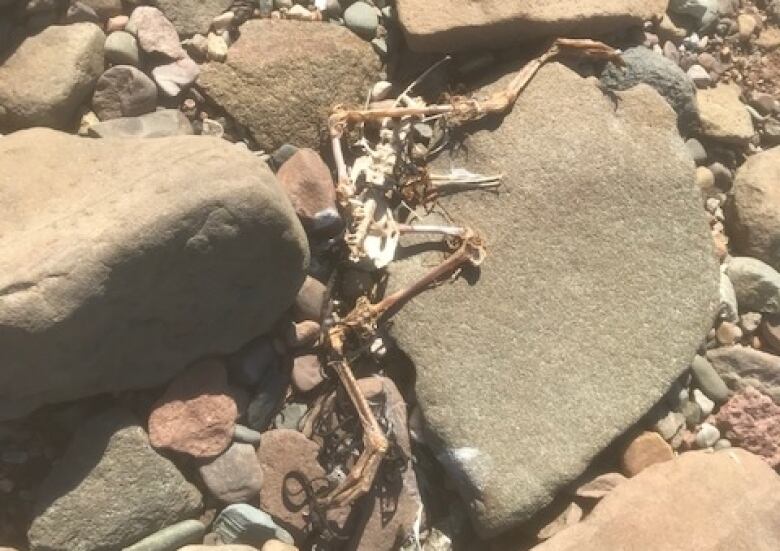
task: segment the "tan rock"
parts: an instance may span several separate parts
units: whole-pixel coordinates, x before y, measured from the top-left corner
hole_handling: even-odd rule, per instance
[[[298,551],[298,548],[292,545],[282,542],[278,540],[268,540],[262,547],[261,551]]]
[[[616,487],[627,480],[625,476],[619,473],[605,473],[582,485],[574,492],[576,496],[589,498],[600,499],[610,492]]]
[[[759,37],[755,40],[755,44],[760,48],[767,50],[772,50],[780,46],[780,30],[776,27],[766,27],[761,33]]]
[[[780,477],[758,457],[743,450],[728,449],[716,453],[700,452],[687,453],[674,460],[654,465],[616,488],[597,505],[586,519],[539,546],[534,547],[534,551],[615,551],[619,550],[730,551],[775,551],[780,540]]]
[[[703,135],[717,141],[738,145],[746,145],[753,136],[755,132],[750,115],[740,100],[740,90],[738,86],[731,84],[718,84],[717,87],[699,90],[697,94],[701,124],[701,131]]]
[[[648,467],[654,464],[672,460],[675,456],[672,448],[658,433],[652,432],[645,432],[633,440],[624,453],[622,459],[622,465],[624,473],[629,477],[635,476]]]
[[[470,0],[398,0],[396,4],[399,20],[404,30],[410,47],[416,51],[458,51],[478,47],[496,47],[522,41],[529,41],[545,36],[567,36],[584,33],[591,36],[641,25],[644,21],[666,12],[667,0],[607,0],[565,0],[553,2],[536,0],[524,2],[508,2],[504,0],[482,0],[478,2]]]
[[[301,393],[305,393],[309,392],[319,385],[324,379],[322,366],[318,356],[311,354],[296,357],[293,363],[293,367],[291,377],[292,383],[296,390]]]
[[[213,359],[197,362],[171,382],[164,394],[155,405],[149,419],[149,433],[151,444],[156,448],[170,449],[197,457],[214,457],[226,450],[232,441],[233,431],[238,414],[238,409],[227,382],[226,370],[223,362]]]

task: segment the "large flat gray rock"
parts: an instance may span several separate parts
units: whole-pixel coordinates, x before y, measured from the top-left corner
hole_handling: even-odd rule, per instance
[[[411,49],[417,51],[461,51],[476,47],[493,48],[514,43],[533,40],[547,36],[567,36],[580,35],[589,37],[605,33],[619,31],[632,26],[640,26],[646,20],[666,12],[667,0],[557,0],[525,0],[521,2],[501,0],[396,0],[398,16]]]
[[[264,162],[225,141],[196,135],[153,139],[85,139],[45,129],[29,129],[0,138],[0,351],[0,419],[21,415],[42,404],[73,399],[97,393],[158,385],[204,354],[230,352],[269,329],[294,300],[308,263],[308,244],[291,205]]]
[[[719,300],[719,274],[694,181],[694,167],[676,130],[674,111],[646,84],[619,94],[618,107],[595,86],[557,63],[543,68],[500,126],[494,119],[475,129],[461,150],[467,157],[441,159],[439,168],[459,167],[485,174],[504,173],[504,184],[499,194],[471,192],[448,198],[442,203],[456,221],[477,228],[485,237],[489,254],[480,271],[424,293],[399,312],[392,333],[417,366],[417,395],[443,464],[456,480],[482,535],[495,534],[523,521],[551,502],[557,491],[580,475],[597,453],[640,419],[689,365],[716,312]],[[441,259],[429,252],[392,265],[391,289],[412,280]]]

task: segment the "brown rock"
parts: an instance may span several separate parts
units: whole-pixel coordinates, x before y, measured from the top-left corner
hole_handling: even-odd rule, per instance
[[[751,117],[740,99],[741,89],[735,85],[721,83],[713,88],[698,90],[697,95],[702,135],[713,140],[736,145],[746,145],[751,139],[755,132]]]
[[[301,539],[308,524],[308,507],[303,507],[298,511],[293,510],[285,504],[285,496],[304,496],[297,478],[288,478],[289,474],[295,472],[303,476],[306,481],[315,481],[324,477],[326,473],[317,461],[319,446],[298,431],[287,429],[275,429],[263,433],[257,454],[263,473],[264,481],[260,496],[260,508],[269,514],[297,540]],[[339,510],[331,510],[337,516],[344,513]]]
[[[671,447],[658,433],[652,432],[644,432],[631,442],[631,443],[623,454],[622,463],[624,474],[629,477],[635,476],[648,467],[654,464],[674,459],[674,453]]]
[[[743,450],[730,449],[715,453],[701,452],[687,453],[674,460],[654,465],[618,487],[598,503],[586,519],[539,546],[534,547],[534,551],[656,551],[775,551],[780,537],[780,477],[757,457]]]
[[[305,320],[294,325],[287,344],[292,348],[296,349],[305,348],[310,348],[316,344],[320,335],[321,327],[318,322],[310,320]]]
[[[294,308],[294,316],[296,321],[313,320],[318,322],[321,318],[323,305],[327,290],[325,285],[318,280],[308,275],[297,295]]]
[[[619,473],[614,472],[603,474],[584,484],[575,491],[576,496],[596,499],[600,499],[606,495],[619,485],[627,480],[625,476]]]
[[[130,65],[117,65],[110,68],[101,75],[96,84],[92,100],[93,109],[101,121],[123,117],[133,117],[153,112],[157,104],[157,88],[154,82],[140,70]]]
[[[281,167],[277,173],[277,178],[286,192],[303,224],[308,229],[315,231],[330,228],[339,223],[339,216],[336,207],[335,185],[329,169],[318,153],[311,149],[305,148],[299,150],[288,160]]]
[[[226,451],[212,461],[200,467],[199,471],[204,483],[214,497],[225,503],[231,504],[252,501],[261,490],[263,479],[262,470],[258,461],[255,449],[251,444],[233,443]]]
[[[370,45],[343,27],[294,21],[250,20],[241,26],[241,39],[231,45],[226,63],[211,62],[204,65],[198,83],[202,90],[234,118],[247,126],[260,147],[272,152],[287,142],[300,147],[318,147],[329,142],[325,122],[330,109],[337,104],[360,104],[377,77],[379,63]]]
[[[716,336],[719,343],[726,346],[732,345],[739,341],[742,337],[742,330],[735,324],[724,320],[719,326],[716,332]]]
[[[580,34],[591,36],[641,25],[644,21],[666,12],[667,0],[611,0],[607,2],[596,0],[574,0],[515,2],[500,0],[483,0],[476,2],[469,0],[397,0],[396,4],[399,20],[404,29],[410,48],[416,51],[458,51],[478,47],[492,48],[517,42],[534,40],[546,36],[569,36]]]
[[[309,392],[322,383],[324,379],[322,371],[322,367],[318,357],[312,354],[297,357],[294,361],[291,378],[293,385],[298,392],[303,393]]]
[[[136,30],[136,34],[140,48],[148,54],[159,54],[174,60],[185,58],[186,54],[180,44],[178,33],[173,25],[158,8],[147,6],[139,6],[133,10],[128,23]]]
[[[761,456],[768,464],[774,468],[780,467],[780,406],[774,403],[772,399],[754,388],[748,387],[731,397],[729,401],[721,407],[716,417],[716,422],[725,437],[735,445]]]
[[[156,404],[149,418],[149,434],[152,445],[156,448],[170,449],[197,457],[215,457],[227,449],[232,440],[234,426],[238,415],[238,408],[228,385],[225,366],[220,360],[208,359],[196,363],[171,382],[164,394]]]

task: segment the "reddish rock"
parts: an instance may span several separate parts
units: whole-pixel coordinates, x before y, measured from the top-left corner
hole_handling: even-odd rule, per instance
[[[654,464],[670,460],[674,458],[674,453],[672,448],[658,433],[652,432],[644,432],[631,442],[631,443],[625,451],[622,458],[622,463],[624,474],[629,477],[633,477],[648,467]]]
[[[596,499],[600,499],[606,495],[619,485],[627,480],[625,476],[619,473],[605,473],[582,485],[574,492],[576,496]]]
[[[294,388],[301,393],[306,393],[312,390],[320,384],[324,379],[322,372],[322,368],[319,359],[316,355],[305,355],[297,357],[294,361],[291,378]]]
[[[735,445],[759,455],[774,468],[780,467],[780,406],[774,403],[772,399],[754,388],[748,387],[733,396],[726,404],[722,406],[716,417],[716,422],[725,437]]]
[[[184,58],[186,54],[180,44],[178,33],[173,25],[158,8],[148,6],[141,6],[134,9],[127,24],[135,29],[140,48],[148,54],[160,54],[174,60]]]
[[[319,323],[311,320],[305,320],[295,324],[289,336],[287,343],[292,349],[308,348],[313,347],[317,342],[320,335],[321,327]]]
[[[277,174],[278,179],[294,207],[297,214],[306,228],[313,231],[328,229],[338,225],[339,217],[336,207],[336,200],[335,187],[330,171],[317,152],[311,149],[305,148],[299,150],[288,160],[282,165]]]
[[[194,364],[172,381],[164,394],[155,405],[149,419],[149,435],[151,443],[154,447],[172,450],[198,457],[215,457],[227,449],[231,442],[236,419],[238,415],[238,409],[227,381],[226,369],[222,361],[215,359],[206,359]]]
[[[297,295],[294,307],[294,316],[296,322],[308,320],[320,321],[323,304],[327,290],[326,286],[318,280],[308,275]]]
[[[199,467],[199,471],[204,483],[212,495],[224,503],[232,504],[253,501],[262,488],[263,474],[254,448],[251,444],[239,443],[233,443],[225,452],[210,462]]]

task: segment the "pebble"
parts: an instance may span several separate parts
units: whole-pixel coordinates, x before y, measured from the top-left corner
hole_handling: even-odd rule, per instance
[[[230,29],[234,25],[235,17],[235,13],[232,11],[227,11],[215,17],[212,21],[211,25],[213,30],[217,33],[226,30]]]
[[[191,37],[183,41],[182,40],[182,45],[188,54],[194,59],[200,61],[205,61],[208,54],[208,41],[207,37],[201,34],[196,34]]]
[[[694,138],[689,138],[685,143],[686,147],[697,166],[705,163],[707,159],[707,153],[702,144],[698,140]]]
[[[744,334],[751,335],[759,329],[763,318],[762,314],[758,312],[747,312],[739,317],[739,322]]]
[[[713,445],[714,450],[719,451],[719,450],[731,448],[732,446],[731,442],[727,439],[721,438]]]
[[[742,42],[748,42],[753,34],[756,32],[757,24],[755,17],[749,14],[742,14],[737,17],[737,22],[739,38]]]
[[[733,173],[721,163],[716,162],[709,165],[709,169],[713,174],[715,181],[715,185],[720,191],[727,192],[731,190],[733,183]]]
[[[713,83],[711,76],[705,68],[698,64],[694,64],[687,70],[687,74],[698,88],[707,88]]]
[[[118,15],[108,19],[106,25],[106,32],[109,33],[124,30],[130,18],[126,15]]]
[[[710,400],[702,391],[698,389],[693,389],[693,399],[700,408],[702,413],[702,417],[705,418],[711,414],[713,410],[715,405],[714,401]]]
[[[178,34],[174,26],[159,9],[149,6],[139,6],[133,10],[128,23],[135,31],[141,49],[148,54],[158,54],[174,60],[183,59],[186,55],[180,43]]]
[[[293,314],[296,321],[310,320],[319,321],[321,317],[322,310],[327,290],[325,285],[318,280],[308,275],[297,295],[295,302]]]
[[[308,411],[308,407],[306,404],[298,403],[288,403],[277,415],[274,421],[274,427],[277,429],[284,429],[299,430],[299,424],[301,420]]]
[[[696,355],[691,366],[694,381],[698,387],[704,394],[716,404],[720,405],[726,402],[729,396],[729,390],[725,383],[710,362],[704,356]]]
[[[780,313],[780,274],[769,265],[755,258],[749,257],[734,257],[729,260],[726,269],[726,273],[731,280],[737,296],[737,300],[741,310],[775,314]]]
[[[670,41],[666,41],[663,46],[662,51],[663,55],[668,59],[677,64],[679,63],[680,59],[680,53],[676,45]]]
[[[724,320],[717,329],[716,336],[719,343],[725,346],[729,346],[734,344],[742,338],[742,332],[738,325]]]
[[[277,173],[277,179],[289,198],[296,212],[307,231],[314,232],[331,232],[341,225],[340,218],[336,206],[335,186],[330,170],[316,151],[308,148],[300,149],[281,166]]]
[[[206,487],[213,496],[223,503],[233,504],[253,500],[259,493],[262,487],[263,475],[253,446],[245,443],[233,443],[225,452],[210,462],[199,467],[199,472]]]
[[[322,383],[324,379],[321,364],[317,355],[310,354],[296,357],[293,364],[292,375],[292,384],[296,391],[304,394],[311,391]]]
[[[369,40],[375,38],[379,22],[378,12],[375,7],[361,1],[357,1],[352,4],[344,11],[343,16],[346,27],[362,38]]]
[[[375,83],[371,91],[371,101],[379,101],[384,100],[389,98],[391,93],[393,89],[393,83],[386,81],[380,81]]]
[[[88,111],[82,115],[79,123],[79,127],[77,132],[79,136],[83,136],[85,137],[89,134],[90,128],[91,128],[100,123],[100,119],[97,116],[93,111]]]
[[[723,270],[721,271],[719,288],[720,302],[718,317],[723,320],[734,322],[739,321],[738,312],[738,305],[735,291],[733,285],[728,277]],[[721,210],[718,206],[711,211],[714,215]]]
[[[244,425],[236,424],[233,437],[234,441],[242,443],[250,444],[256,447],[260,442],[262,435],[262,433],[249,428]]]
[[[305,320],[294,325],[294,329],[289,336],[287,343],[290,348],[295,349],[299,349],[310,348],[316,345],[320,336],[321,328],[320,323],[310,320]]]
[[[596,499],[600,499],[606,495],[619,485],[627,480],[624,475],[616,472],[603,474],[577,488],[575,495],[581,497]]]
[[[220,35],[213,33],[209,33],[207,40],[207,58],[211,61],[223,62],[227,59],[228,49],[228,45]]]
[[[670,460],[674,458],[674,453],[672,448],[658,433],[652,432],[644,432],[632,441],[623,454],[622,461],[623,472],[627,477],[632,477],[638,474],[646,468],[654,464]]]
[[[198,65],[190,58],[183,54],[183,57],[171,63],[160,65],[152,69],[152,76],[155,81],[163,92],[167,95],[173,97],[177,96],[183,89],[188,87],[194,83],[200,72]]]
[[[293,539],[288,532],[276,524],[269,514],[248,504],[234,504],[227,507],[217,516],[212,528],[221,542],[228,544],[239,543],[259,546],[271,539],[276,539],[292,545]]]
[[[696,182],[699,189],[705,197],[711,196],[716,192],[714,175],[707,167],[701,166],[696,167]]]
[[[141,71],[130,65],[118,65],[110,68],[101,75],[97,81],[92,99],[92,108],[101,121],[123,117],[133,117],[153,112],[157,104],[157,88],[152,80]]]
[[[218,138],[222,138],[225,132],[223,126],[218,122],[212,119],[205,118],[200,121],[201,123],[201,129],[200,134],[206,136],[210,136]]]
[[[702,423],[696,435],[695,441],[697,446],[702,449],[713,446],[721,437],[720,432],[715,426],[709,423]]]
[[[741,88],[735,84],[721,83],[712,88],[701,89],[697,95],[702,135],[725,144],[741,146],[749,143],[755,133],[751,117],[740,100]]]
[[[202,458],[215,457],[227,449],[232,441],[235,422],[238,416],[238,408],[229,388],[224,364],[215,358],[200,361],[188,368],[171,382],[163,395],[153,407],[148,423],[150,440],[153,447],[172,450]]]
[[[125,548],[123,551],[176,551],[188,544],[199,543],[205,534],[206,528],[204,524],[196,520],[186,520],[167,527],[147,537],[135,544]]]
[[[670,441],[679,431],[685,424],[685,417],[682,413],[672,411],[655,423],[655,429],[662,437],[665,441]]]
[[[68,24],[72,24],[82,22],[90,22],[100,24],[100,18],[93,8],[83,3],[78,1],[71,4],[68,8],[65,17],[65,22]]]
[[[138,66],[139,62],[139,51],[137,41],[135,37],[129,33],[122,31],[115,31],[107,36],[104,46],[104,53],[106,61],[115,65],[127,65]]]
[[[286,18],[294,20],[308,21],[315,20],[316,16],[312,12],[302,5],[296,4],[289,9],[286,14]]]
[[[682,405],[681,412],[685,417],[687,427],[692,428],[699,424],[702,418],[702,414],[700,406],[693,401],[689,400]]]

